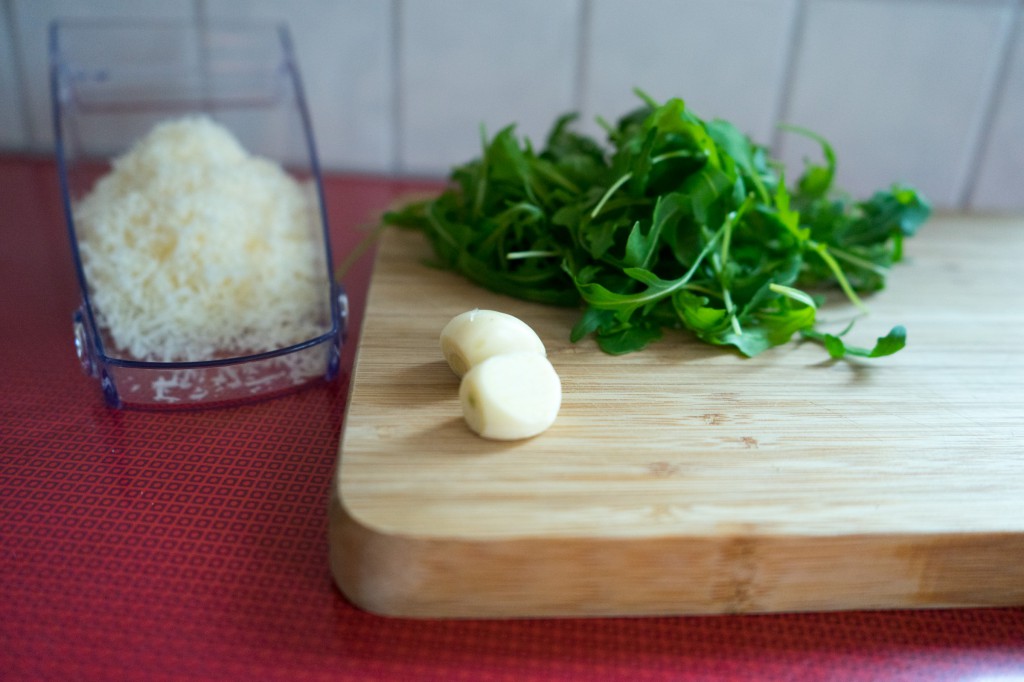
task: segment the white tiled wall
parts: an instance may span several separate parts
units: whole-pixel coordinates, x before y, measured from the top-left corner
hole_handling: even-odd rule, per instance
[[[589,11],[585,57],[586,82],[583,89],[583,108],[591,119],[597,114],[609,119],[641,104],[631,91],[638,87],[659,101],[678,96],[704,118],[727,118],[760,142],[770,142],[782,96],[798,5],[794,0],[651,0],[638,2],[627,0],[592,0]]]
[[[286,20],[291,31],[317,133],[318,151],[325,164],[338,168],[388,171],[395,167],[395,130],[394,43],[395,29],[392,3],[388,0],[205,0],[198,3],[199,11],[211,20],[228,18]]]
[[[937,202],[947,205],[958,202],[980,138],[980,127],[990,103],[996,67],[1006,49],[1006,28],[1012,17],[1011,3],[976,0],[969,2],[932,1],[824,0],[807,4],[803,22],[802,38],[784,118],[814,128],[835,144],[840,159],[839,181],[856,195],[872,191],[880,179],[897,177],[913,181]],[[781,156],[790,164],[800,159],[784,141]],[[1017,165],[1024,172],[1024,158]]]
[[[190,0],[166,1],[168,2],[117,0],[5,0],[18,57],[14,61],[20,68],[18,75],[18,89],[14,92],[0,94],[3,99],[13,98],[21,104],[19,111],[29,137],[25,142],[31,150],[49,150],[53,137],[48,80],[48,25],[53,17],[78,18],[95,16],[104,17],[109,16],[167,18],[194,17],[194,6]]]
[[[977,150],[982,162],[974,176],[968,179],[967,195],[970,206],[989,210],[1020,211],[1024,206],[1024,153],[1024,11],[1018,11],[1015,24],[1012,28],[1012,50],[1008,52],[994,87],[994,102],[987,113],[990,117],[983,128],[988,132]]]
[[[324,164],[331,169],[405,175],[445,175],[450,167],[477,155],[481,124],[491,134],[509,123],[539,144],[556,115],[575,109],[583,129],[596,135],[595,115],[613,120],[638,103],[631,91],[637,86],[658,99],[681,95],[701,116],[728,118],[796,167],[815,148],[802,139],[778,133],[777,122],[787,122],[817,130],[832,141],[839,155],[839,182],[858,196],[898,179],[917,185],[941,208],[1024,212],[1024,0],[515,0],[0,0],[0,149],[48,152],[52,139],[46,73],[46,25],[55,16],[148,16],[196,18],[254,17],[286,20],[292,29]]]
[[[417,173],[437,172],[454,162],[479,153],[481,122],[490,134],[510,123],[517,123],[519,132],[541,142],[554,116],[575,107],[575,82],[580,31],[580,0],[423,0],[400,2],[398,54],[399,139],[398,156],[401,169]]]

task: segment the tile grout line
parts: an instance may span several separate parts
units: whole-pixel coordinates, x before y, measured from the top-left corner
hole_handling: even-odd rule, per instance
[[[955,183],[956,192],[953,204],[954,208],[961,211],[970,210],[977,187],[977,178],[985,157],[990,150],[992,142],[992,127],[1008,86],[1011,61],[1016,44],[1018,32],[1024,31],[1023,11],[1024,0],[1017,0],[1010,4],[1007,19],[998,41],[999,49],[995,64],[987,76],[988,81],[982,112],[968,133],[968,152]]]
[[[402,56],[402,49],[401,45],[403,36],[402,15],[402,0],[391,0],[391,92],[392,99],[391,110],[391,149],[390,158],[388,162],[391,174],[397,175],[401,173],[403,168],[404,124],[404,103],[401,60]]]
[[[590,39],[592,20],[592,0],[579,0],[577,35],[575,80],[573,96],[573,108],[582,118],[584,114],[583,109],[586,98],[590,71],[589,57],[590,49]]]
[[[782,143],[782,132],[779,126],[785,122],[789,114],[792,95],[797,75],[797,64],[803,47],[807,8],[808,0],[795,0],[792,16],[787,34],[788,42],[781,80],[773,107],[772,118],[772,128],[770,149],[773,155],[778,156],[780,152]]]

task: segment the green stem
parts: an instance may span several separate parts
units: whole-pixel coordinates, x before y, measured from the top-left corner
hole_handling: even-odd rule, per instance
[[[541,258],[561,256],[561,253],[557,251],[531,250],[526,251],[510,252],[504,257],[508,260],[514,260],[530,258]]]
[[[673,282],[667,288],[652,292],[648,288],[648,291],[616,297],[613,307],[624,305],[631,306],[638,306],[660,300],[680,289],[684,288],[696,273],[701,263],[712,251],[721,237],[724,226],[717,231],[703,248],[688,271],[681,277]],[[608,305],[599,305],[594,301],[587,299],[586,294],[581,290],[584,300],[597,307],[608,308]]]
[[[730,322],[736,334],[741,335],[742,331],[728,285],[725,279],[725,267],[728,262],[730,254],[731,237],[734,228],[753,202],[755,197],[749,193],[743,203],[736,209],[728,214],[722,228],[723,234],[720,255],[720,262],[716,264],[718,272],[718,279],[723,291],[723,297],[727,313],[730,317]]]
[[[626,173],[614,182],[601,198],[590,214],[591,219],[596,218],[606,203],[614,193],[633,177],[632,171]],[[674,158],[694,158],[694,153],[689,150],[676,150],[651,158],[652,165]]]
[[[726,288],[723,291],[723,297],[727,314],[730,316],[730,323],[734,331],[738,335],[742,335],[743,332],[736,314],[736,310],[735,305],[732,299],[730,290]]]
[[[592,211],[590,217],[592,219],[596,218],[605,204],[617,190],[633,176],[632,172],[627,172],[614,183],[609,188],[601,198],[598,203]]]
[[[566,189],[575,194],[579,194],[581,191],[577,185],[553,168],[547,164],[541,163],[537,163],[534,167],[539,173]]]
[[[813,309],[817,309],[817,305],[809,295],[802,291],[789,286],[781,285],[773,282],[769,284],[769,289],[775,293],[779,294],[796,301]]]
[[[888,275],[888,268],[869,261],[843,250],[833,247],[829,249],[835,258],[846,262],[861,268],[867,269],[882,276]]]
[[[853,305],[864,312],[869,311],[867,307],[853,289],[841,268],[825,244],[814,242],[809,242],[812,248],[822,259],[833,273],[840,287]]]
[[[428,206],[425,216],[437,234],[443,238],[450,246],[456,249],[463,248],[451,234],[443,225],[441,221],[436,215],[437,206],[436,202],[431,202]]]

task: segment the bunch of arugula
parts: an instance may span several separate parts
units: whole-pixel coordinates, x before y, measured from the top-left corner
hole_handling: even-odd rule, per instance
[[[607,132],[611,149],[570,129],[573,113],[557,119],[541,152],[516,138],[513,125],[483,143],[483,156],[452,170],[450,187],[438,195],[384,214],[383,224],[417,229],[428,237],[439,266],[452,269],[490,290],[536,302],[582,307],[582,315],[570,334],[573,342],[593,333],[600,348],[613,355],[636,351],[661,337],[665,328],[684,328],[710,344],[732,346],[748,357],[789,341],[795,333],[823,344],[831,356],[878,357],[895,353],[905,345],[905,328],[896,326],[870,349],[848,346],[839,335],[815,329],[818,306],[825,299],[807,292],[837,285],[857,308],[866,309],[859,294],[883,289],[888,268],[901,259],[903,238],[912,235],[931,213],[927,201],[911,187],[897,185],[858,202],[833,189],[836,157],[828,142],[810,131],[790,129],[815,139],[823,151],[824,165],[808,164],[795,186],[787,189],[782,164],[770,159],[766,151],[725,120],[700,120],[677,98],[660,105],[638,91],[645,104],[612,126],[599,120]]]

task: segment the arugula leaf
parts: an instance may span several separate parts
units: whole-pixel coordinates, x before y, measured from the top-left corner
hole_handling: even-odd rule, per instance
[[[834,187],[838,159],[831,145],[816,133],[792,126],[785,129],[817,141],[824,161],[808,163],[790,187],[782,164],[728,121],[703,121],[677,97],[660,104],[638,90],[642,105],[612,124],[597,120],[608,134],[605,144],[573,131],[574,113],[557,118],[540,151],[516,136],[514,124],[504,127],[490,139],[482,132],[481,156],[451,170],[451,185],[439,195],[385,214],[382,223],[421,231],[432,244],[436,266],[456,270],[478,284],[498,292],[538,302],[581,307],[581,316],[569,337],[574,343],[592,334],[603,351],[619,354],[638,350],[661,338],[665,328],[685,328],[706,343],[731,347],[749,357],[790,341],[795,334],[822,344],[832,357],[883,357],[904,348],[906,332],[898,326],[869,349],[847,346],[841,336],[816,331],[816,313],[822,297],[809,292],[836,287],[856,306],[865,308],[861,295],[883,289],[889,268],[901,260],[904,240],[914,235],[931,213],[929,202],[911,187],[897,183],[858,202]]]
[[[822,342],[831,357],[835,359],[840,359],[846,356],[853,356],[869,358],[883,357],[894,354],[906,346],[906,329],[902,326],[894,326],[887,335],[877,339],[875,346],[870,349],[846,345],[841,338],[843,334],[835,335],[808,329],[802,331],[803,337]]]

